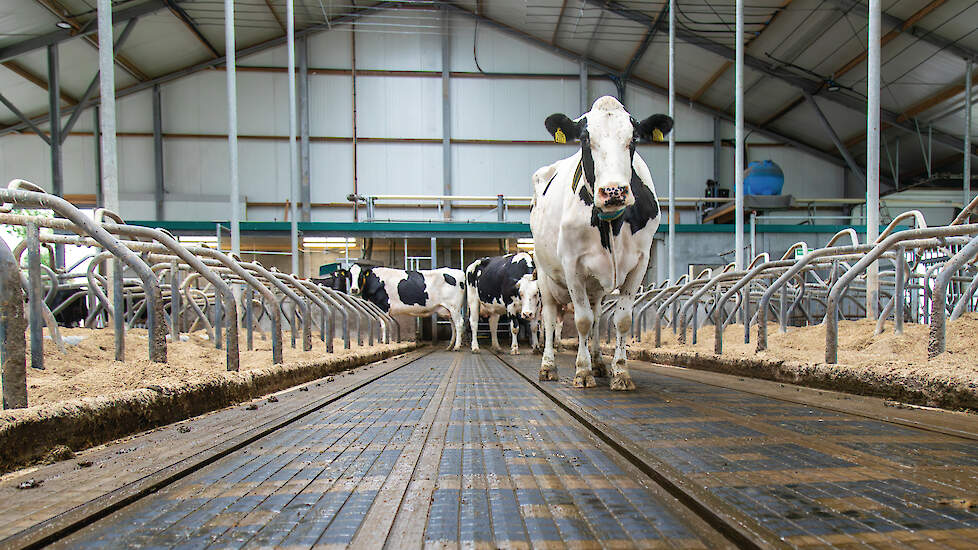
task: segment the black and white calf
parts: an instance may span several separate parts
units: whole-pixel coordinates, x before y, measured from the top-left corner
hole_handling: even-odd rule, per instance
[[[535,282],[533,258],[528,253],[522,252],[502,256],[481,258],[470,264],[466,270],[467,294],[470,327],[472,332],[472,351],[477,353],[479,349],[477,338],[478,321],[480,317],[489,317],[492,350],[500,350],[497,331],[500,317],[505,315],[509,319],[512,337],[511,353],[518,354],[518,340],[519,320],[520,316],[531,322],[531,335],[533,346],[537,348],[536,337],[535,316],[532,309],[526,314],[524,304],[534,300],[536,295],[536,288],[529,290],[530,281]]]
[[[636,151],[636,143],[662,139],[672,129],[673,120],[665,115],[654,115],[640,122],[633,118],[615,98],[606,95],[595,101],[590,111],[573,120],[561,113],[546,117],[545,126],[558,142],[578,141],[581,149],[573,155],[536,171],[533,175],[534,196],[530,222],[533,235],[545,326],[545,348],[539,375],[540,380],[557,380],[553,341],[557,304],[573,303],[575,323],[579,336],[574,383],[578,388],[595,386],[594,376],[606,375],[596,337],[599,306],[603,297],[618,289],[619,295],[613,316],[616,329],[616,348],[612,364],[611,390],[635,389],[626,365],[625,341],[630,329],[635,294],[648,268],[654,234],[659,224],[660,213],[649,168]]]
[[[449,316],[452,322],[452,337],[449,349],[456,351],[460,349],[464,324],[463,311],[465,299],[464,273],[460,270],[448,268],[416,271],[379,267],[366,267],[355,265],[349,269],[351,285],[351,292],[377,305],[380,309],[393,315],[401,314],[422,317],[436,313],[442,316]]]

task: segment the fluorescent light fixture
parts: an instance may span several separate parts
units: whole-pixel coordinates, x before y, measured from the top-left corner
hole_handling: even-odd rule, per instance
[[[517,241],[518,244],[531,244],[531,246],[534,242],[533,238],[519,238]]]
[[[534,240],[531,238],[519,238],[517,241],[517,248],[524,250],[530,250],[530,251],[534,250]]]
[[[216,236],[180,236],[177,241],[184,243],[206,243],[215,244],[219,241]]]
[[[59,28],[67,30],[72,28],[70,24],[68,22],[64,21],[59,21],[54,25]]]
[[[338,248],[342,249],[349,248],[357,248],[356,238],[350,237],[303,237],[303,248]]]

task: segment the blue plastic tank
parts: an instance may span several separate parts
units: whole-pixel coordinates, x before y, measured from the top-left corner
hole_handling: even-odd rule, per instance
[[[781,194],[784,182],[784,175],[782,170],[777,164],[770,160],[750,162],[745,172],[744,185],[745,194],[750,195],[777,195]]]

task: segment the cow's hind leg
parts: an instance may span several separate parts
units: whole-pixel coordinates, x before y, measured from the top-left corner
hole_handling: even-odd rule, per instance
[[[578,351],[576,362],[576,369],[573,386],[581,388],[594,387],[596,383],[593,375],[589,347],[594,319],[594,315],[589,298],[582,284],[575,282],[570,289],[570,295],[575,307],[575,324],[579,334]]]
[[[607,376],[607,365],[602,358],[600,347],[600,324],[601,298],[599,297],[592,301],[593,322],[589,345],[591,354],[591,369],[595,377],[603,378]]]
[[[502,350],[498,340],[498,328],[500,317],[498,314],[490,314],[489,318],[489,322],[491,338],[491,349],[495,352],[501,352]]]
[[[513,355],[518,355],[519,353],[518,337],[519,327],[519,323],[517,317],[514,315],[510,315],[509,317],[511,337],[511,348],[510,353]]]
[[[451,313],[455,336],[455,342],[452,351],[459,351],[462,346],[464,331],[465,320],[461,311],[453,311]]]

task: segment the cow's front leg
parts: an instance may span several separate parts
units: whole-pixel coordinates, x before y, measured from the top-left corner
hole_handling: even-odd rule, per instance
[[[601,296],[592,301],[592,310],[594,313],[594,318],[589,345],[591,353],[591,368],[595,377],[603,378],[607,376],[607,365],[602,358],[600,351],[600,326]]]
[[[491,349],[495,352],[501,352],[502,350],[498,340],[498,328],[500,317],[498,314],[490,314],[489,321],[491,340]]]
[[[518,337],[519,327],[519,323],[515,315],[510,315],[509,317],[511,337],[511,349],[510,353],[513,355],[519,355]]]
[[[635,385],[630,376],[627,365],[627,353],[626,344],[631,329],[634,300],[641,277],[639,273],[644,274],[645,269],[633,271],[626,280],[614,309],[613,317],[616,330],[616,346],[611,368],[612,376],[610,383],[610,390],[635,390]]]
[[[538,333],[540,323],[538,319],[534,319],[529,322],[531,330],[530,329],[531,337],[531,346],[533,353],[541,353],[542,350]]]
[[[575,282],[569,290],[571,298],[575,307],[575,325],[578,331],[578,352],[576,360],[576,369],[573,386],[581,388],[594,387],[596,383],[593,376],[589,346],[590,339],[594,322],[594,313],[589,299],[583,286]]]
[[[469,306],[469,321],[471,332],[471,351],[474,353],[479,353],[480,349],[478,343],[478,333],[479,311],[479,303],[476,299],[475,301],[469,301],[468,308]]]

